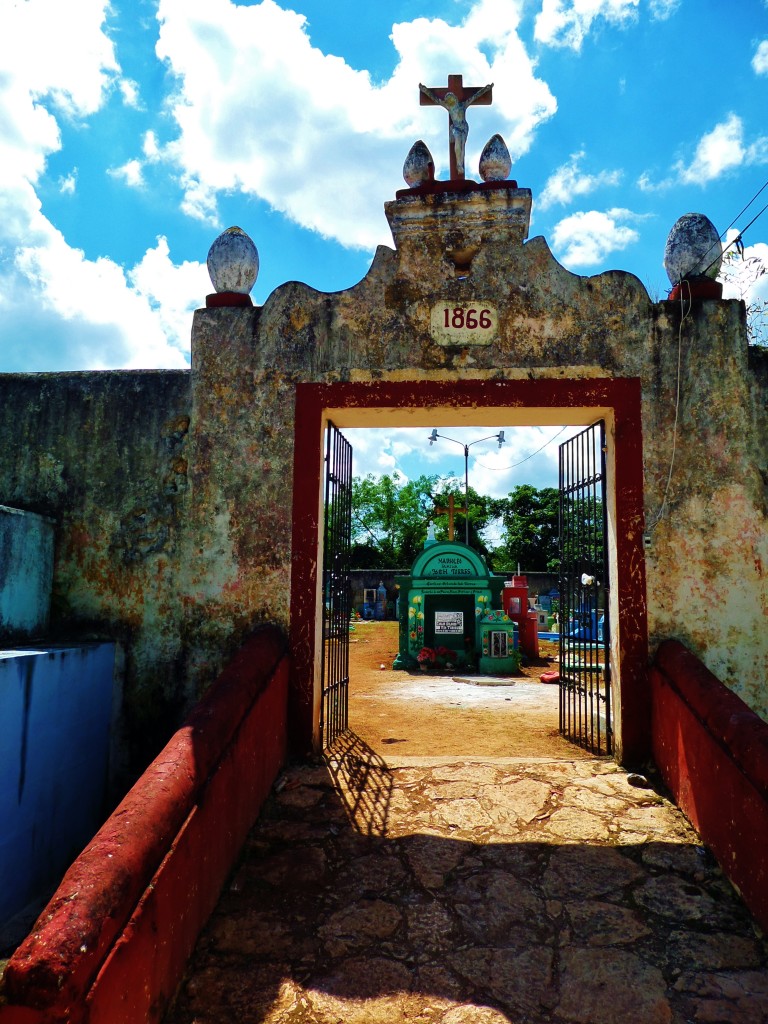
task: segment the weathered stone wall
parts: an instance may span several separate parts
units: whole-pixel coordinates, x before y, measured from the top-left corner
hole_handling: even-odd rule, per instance
[[[684,308],[673,302],[652,303],[639,280],[619,271],[583,279],[556,263],[542,237],[523,244],[524,231],[508,198],[494,192],[480,197],[409,196],[386,207],[398,249],[380,248],[366,279],[347,291],[327,296],[295,282],[278,288],[260,310],[198,310],[192,334],[196,432],[192,442],[196,521],[202,534],[197,546],[228,553],[227,580],[219,580],[215,597],[219,621],[245,623],[255,615],[285,621],[289,580],[287,512],[291,498],[293,385],[298,381],[462,380],[537,377],[574,379],[573,405],[578,405],[578,379],[601,377],[639,377],[642,388],[648,607],[651,648],[667,635],[682,639],[759,713],[768,717],[766,599],[765,378],[750,365],[741,303],[698,300]],[[442,346],[430,335],[430,309],[437,301],[454,304],[491,302],[499,312],[498,339],[488,346]]]
[[[187,500],[187,444],[191,401],[189,371],[0,374],[0,503],[48,515],[55,520],[55,562],[50,630],[54,639],[116,639],[125,653],[125,721],[130,742],[129,757],[136,765],[152,754],[190,698],[183,649],[183,580],[180,539]]]
[[[265,621],[289,628],[294,460],[310,453],[294,452],[297,384],[334,382],[551,380],[569,382],[569,407],[579,407],[581,382],[608,377],[641,381],[649,652],[662,637],[678,637],[763,717],[768,717],[766,469],[768,368],[763,354],[748,350],[740,302],[652,303],[639,280],[619,271],[583,279],[557,264],[542,237],[524,243],[530,197],[526,190],[500,190],[456,195],[407,195],[386,207],[397,248],[380,247],[365,279],[346,291],[326,295],[294,281],[278,288],[260,308],[206,308],[194,314],[192,371],[0,376],[0,431],[7,442],[0,448],[0,503],[52,515],[58,521],[53,614],[54,629],[120,639],[126,653],[126,719],[137,757],[151,751],[253,627]],[[430,333],[431,308],[442,301],[452,306],[492,304],[498,314],[498,332],[491,344],[439,344]]]
[[[659,303],[652,363],[658,371],[649,383],[644,422],[644,446],[647,530],[652,540],[647,552],[649,611],[652,647],[665,638],[678,638],[702,659],[711,672],[737,692],[761,717],[768,718],[768,479],[768,439],[765,428],[765,411],[768,392],[755,369],[768,354],[748,349],[741,302],[710,302],[698,304],[683,318],[679,303]],[[680,395],[676,393],[678,346],[680,355]],[[677,407],[676,443],[674,421]]]

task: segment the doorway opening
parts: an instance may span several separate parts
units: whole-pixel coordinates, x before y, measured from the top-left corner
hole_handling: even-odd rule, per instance
[[[609,654],[615,704],[614,755],[623,764],[640,764],[649,746],[649,709],[646,683],[647,637],[643,551],[642,450],[640,427],[640,385],[636,379],[520,380],[425,381],[322,384],[299,384],[296,390],[296,417],[290,643],[294,669],[291,690],[290,723],[294,749],[304,754],[321,748],[323,586],[322,582],[323,442],[328,421],[340,428],[409,426],[429,429],[459,423],[492,427],[508,423],[542,425],[569,424],[586,427],[601,419],[605,421],[609,488],[606,496],[607,550],[613,584],[608,594],[613,633]]]

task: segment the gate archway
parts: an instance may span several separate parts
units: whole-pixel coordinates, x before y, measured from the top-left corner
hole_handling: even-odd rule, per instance
[[[606,498],[607,535],[611,577],[615,582],[610,594],[610,614],[613,625],[610,655],[615,705],[615,756],[623,764],[641,763],[649,749],[650,709],[647,682],[647,629],[644,554],[642,549],[643,495],[640,380],[630,378],[507,380],[488,379],[383,381],[371,383],[297,384],[296,399],[290,631],[293,671],[290,711],[292,734],[297,751],[319,750],[322,638],[321,535],[323,462],[322,437],[330,419],[337,427],[440,426],[460,422],[492,426],[504,423],[544,425],[560,424],[587,425],[604,418],[610,486]]]

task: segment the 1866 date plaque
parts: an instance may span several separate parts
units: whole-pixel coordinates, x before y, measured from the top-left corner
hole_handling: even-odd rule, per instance
[[[439,303],[433,306],[431,311],[430,326],[431,338],[438,344],[446,346],[467,345],[487,345],[496,340],[498,332],[498,315],[495,307],[489,304],[477,302],[454,305],[447,303]]]

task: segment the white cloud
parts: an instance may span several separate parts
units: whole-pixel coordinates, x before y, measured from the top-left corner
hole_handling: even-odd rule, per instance
[[[102,30],[109,7],[108,0],[80,0],[73,4],[64,4],[57,0],[27,0],[23,3],[3,4],[3,30],[0,34],[0,66],[3,70],[3,108],[21,123],[30,117],[39,118],[39,101],[48,101],[73,118],[85,116],[99,110],[109,83],[118,69],[112,43]],[[13,99],[14,103],[6,107],[5,99]]]
[[[574,197],[586,195],[601,187],[619,185],[621,178],[621,172],[617,170],[609,171],[601,171],[594,175],[581,173],[580,164],[586,154],[582,151],[572,155],[569,162],[556,169],[547,181],[541,194],[537,199],[537,206],[544,210],[558,203],[564,205],[572,201]]]
[[[108,258],[87,260],[82,252],[67,245],[62,236],[39,214],[29,229],[36,243],[17,247],[14,259],[15,279],[12,295],[6,298],[12,316],[15,307],[35,307],[35,316],[46,315],[70,324],[74,330],[65,332],[70,341],[69,349],[61,354],[62,364],[71,369],[184,367],[189,364],[185,356],[188,346],[184,331],[179,331],[179,306],[181,297],[186,296],[185,319],[188,336],[191,311],[205,295],[204,267],[187,265],[171,269],[167,259],[167,245],[159,239],[157,249],[149,251],[127,281],[124,269]]]
[[[620,222],[639,219],[637,215],[628,210],[616,208],[604,212],[596,211],[579,212],[565,218],[556,225],[552,233],[553,250],[562,263],[570,267],[594,266],[602,263],[609,254],[622,250],[639,239],[638,231]]]
[[[111,177],[121,180],[130,187],[140,187],[144,182],[141,162],[135,159],[131,159],[124,164],[118,167],[108,169],[107,172]]]
[[[109,258],[90,259],[73,247],[43,214],[35,188],[45,169],[47,158],[61,147],[58,117],[84,121],[106,102],[118,69],[112,43],[105,33],[108,0],[80,0],[75,4],[63,4],[56,0],[30,0],[17,4],[3,4],[3,31],[0,35],[0,119],[5,127],[0,137],[0,304],[3,318],[2,370],[98,369],[116,367],[187,367],[191,313],[210,289],[204,265],[189,264],[173,267],[164,238],[129,273]],[[110,172],[134,185],[140,178],[140,166],[136,160]],[[76,169],[57,180],[61,195],[76,192]],[[28,338],[45,338],[50,343],[37,349]],[[133,95],[130,86],[122,89],[126,102]]]
[[[440,19],[419,18],[394,25],[391,38],[399,59],[393,74],[384,84],[375,85],[368,74],[312,46],[306,18],[267,0],[245,8],[223,0],[161,0],[158,11],[160,33],[156,51],[176,77],[177,92],[170,105],[180,134],[163,152],[178,168],[186,189],[185,212],[212,224],[217,222],[216,197],[222,190],[257,195],[298,223],[349,246],[371,247],[390,240],[381,208],[381,198],[404,186],[400,170],[411,144],[420,136],[430,145],[440,170],[448,163],[444,112],[420,107],[416,83],[442,84],[446,67],[462,67],[466,83],[496,83],[495,106],[472,111],[467,163],[470,168],[490,135],[500,130],[514,156],[527,151],[536,126],[555,112],[556,103],[545,83],[539,80],[517,34],[520,3],[507,0],[477,0],[461,23],[453,26]]]
[[[667,20],[677,11],[681,4],[681,0],[650,0],[650,8],[651,16],[657,20]]]
[[[609,22],[620,25],[636,20],[639,0],[543,0],[541,11],[536,17],[534,36],[537,41],[552,46],[568,47],[578,51],[596,19],[602,18]]]
[[[674,179],[668,178],[654,182],[648,172],[643,172],[639,177],[636,183],[639,190],[645,192],[658,192],[666,190],[674,184]]]
[[[768,75],[768,39],[761,41],[752,60],[752,67],[755,73],[759,75]]]
[[[77,167],[69,174],[59,179],[59,192],[63,195],[75,195],[77,184]]]
[[[125,78],[120,78],[119,87],[125,106],[139,110],[143,108],[140,98],[140,90],[138,84],[133,80]]]
[[[139,264],[128,273],[130,283],[138,295],[151,306],[168,344],[184,354],[188,352],[193,310],[202,304],[203,297],[212,290],[206,264],[196,261],[184,261],[178,266],[171,261],[168,241],[162,236],[157,239],[156,247],[147,251]]]
[[[149,130],[144,135],[142,143],[142,151],[148,161],[154,161],[158,159],[160,155],[160,150],[158,144],[156,135],[153,131]]]
[[[697,144],[693,158],[687,163],[681,159],[674,164],[673,173],[655,182],[646,171],[640,176],[637,183],[640,189],[647,192],[664,191],[677,184],[704,185],[741,166],[768,163],[768,136],[760,136],[748,143],[745,139],[743,121],[732,112],[728,117],[702,136]]]
[[[740,165],[745,160],[745,150],[743,142],[743,125],[741,119],[734,114],[730,114],[727,119],[702,137],[697,146],[693,161],[686,167],[681,161],[675,166],[681,181],[686,184],[703,184],[718,177],[729,169]]]

